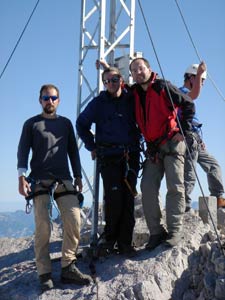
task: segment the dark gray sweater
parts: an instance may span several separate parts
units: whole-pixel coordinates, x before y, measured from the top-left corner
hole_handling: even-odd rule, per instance
[[[62,116],[58,116],[53,119],[47,119],[39,115],[37,115],[27,120],[24,124],[19,143],[17,156],[18,160],[17,168],[24,168],[28,169],[28,163],[29,153],[32,149],[32,155],[30,165],[31,172],[29,176],[35,180],[42,179],[71,179],[69,168],[68,157],[69,157],[74,177],[81,177],[81,167],[79,153],[72,124],[70,120]]]

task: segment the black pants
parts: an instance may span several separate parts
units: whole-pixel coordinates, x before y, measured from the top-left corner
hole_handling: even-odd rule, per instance
[[[126,184],[124,180],[127,169],[125,156],[115,156],[105,157],[100,159],[100,172],[103,180],[103,184],[105,195],[105,219],[106,223],[104,232],[106,241],[117,242],[119,248],[125,246],[131,245],[134,226],[135,225],[134,212],[134,197]],[[127,179],[132,190],[132,191],[136,191],[137,176],[139,169],[139,152],[129,153],[128,165],[130,169],[127,174]]]

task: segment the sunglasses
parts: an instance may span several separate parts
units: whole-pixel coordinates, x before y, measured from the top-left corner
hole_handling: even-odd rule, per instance
[[[57,100],[58,98],[58,96],[53,96],[43,95],[42,98],[42,100],[47,102],[48,101],[51,99],[53,101]]]
[[[106,85],[110,83],[110,82],[114,83],[118,83],[120,79],[120,77],[118,76],[114,76],[110,79],[103,80],[103,83]]]

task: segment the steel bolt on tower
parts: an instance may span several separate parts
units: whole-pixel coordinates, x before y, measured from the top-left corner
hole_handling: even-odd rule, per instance
[[[135,0],[81,0],[81,7],[80,39],[79,60],[78,83],[77,112],[77,116],[91,99],[96,96],[103,88],[101,80],[101,70],[96,70],[96,77],[95,74],[95,60],[105,60],[111,65],[116,65],[120,70],[124,77],[125,81],[131,82],[129,75],[129,63],[134,56],[134,30],[135,8]],[[99,191],[99,173],[96,160],[94,166],[93,184],[90,183],[86,172],[82,167],[82,172],[90,191],[92,195],[92,221],[91,244],[97,243],[98,225]],[[79,150],[83,146],[82,142],[78,139]]]

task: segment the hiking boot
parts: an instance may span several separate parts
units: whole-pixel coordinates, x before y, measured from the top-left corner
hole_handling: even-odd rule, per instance
[[[112,252],[113,254],[115,242],[113,241],[103,241],[105,242],[101,242],[97,247],[97,256],[100,257],[104,257],[110,255]]]
[[[225,198],[221,197],[217,198],[217,208],[225,208]]]
[[[54,285],[51,277],[51,273],[46,273],[39,276],[40,284],[40,285],[42,292],[44,292],[53,288],[54,288]]]
[[[169,233],[165,242],[165,245],[169,247],[173,247],[178,245],[180,242],[182,238],[181,232],[180,231],[178,232],[173,232]]]
[[[166,231],[163,231],[162,233],[154,235],[150,235],[149,241],[148,242],[145,247],[146,250],[150,250],[149,251],[154,249],[159,245],[166,240],[167,236],[168,235]]]
[[[88,285],[92,282],[92,280],[91,276],[81,273],[76,267],[74,262],[71,263],[71,264],[66,267],[62,268],[61,273],[61,282],[67,284]]]
[[[127,256],[129,258],[135,257],[137,255],[137,251],[135,249],[132,245],[126,245],[122,244],[124,245],[119,245],[118,250],[119,254]]]

